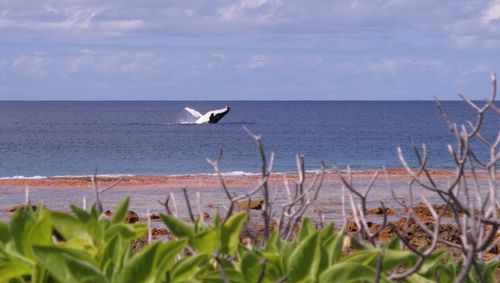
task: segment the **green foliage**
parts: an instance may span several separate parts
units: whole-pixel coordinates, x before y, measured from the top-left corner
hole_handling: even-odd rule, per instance
[[[212,223],[207,224],[199,220],[191,224],[170,215],[161,215],[162,220],[176,238],[168,241],[156,241],[139,251],[132,251],[131,241],[143,237],[148,232],[144,223],[129,224],[125,222],[128,210],[129,199],[127,198],[117,206],[114,216],[110,218],[93,208],[89,212],[73,206],[70,212],[50,211],[44,208],[34,211],[29,207],[16,211],[8,224],[0,222],[0,282],[217,282],[274,282],[280,280],[286,282],[372,282],[377,271],[377,264],[381,263],[380,282],[391,282],[390,276],[395,270],[413,268],[419,257],[411,251],[401,249],[401,243],[397,238],[377,247],[351,237],[352,249],[347,255],[343,250],[344,231],[336,231],[333,223],[318,229],[310,219],[303,219],[301,229],[294,240],[286,241],[281,239],[277,230],[273,230],[267,242],[262,247],[244,246],[239,242],[248,217],[246,213],[236,213],[222,223],[217,216]],[[460,262],[455,262],[449,253],[437,251],[426,258],[418,271],[402,282],[450,282],[458,275],[462,267]],[[468,275],[465,282],[493,282],[499,262],[479,264],[476,270]]]

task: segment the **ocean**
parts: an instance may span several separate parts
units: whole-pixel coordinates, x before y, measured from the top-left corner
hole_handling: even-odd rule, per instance
[[[295,155],[300,154],[305,156],[307,170],[316,170],[323,161],[329,169],[334,166],[344,168],[348,165],[355,169],[368,169],[401,166],[395,149],[400,145],[412,161],[408,137],[414,138],[418,145],[426,143],[429,149],[429,167],[453,167],[453,162],[446,150],[446,144],[455,142],[441,116],[435,103],[431,101],[106,101],[80,102],[58,101],[36,102],[0,101],[0,177],[91,175],[97,167],[100,174],[165,175],[213,173],[212,167],[205,158],[215,158],[219,149],[224,149],[220,166],[222,171],[237,174],[260,171],[260,158],[255,143],[243,129],[244,125],[254,132],[262,135],[266,151],[275,153],[274,171],[281,172],[296,171]],[[196,125],[187,123],[189,115],[183,108],[188,106],[202,112],[224,107],[227,104],[232,110],[217,124]],[[463,102],[447,101],[443,103],[453,119],[460,123],[475,118],[474,113]],[[500,118],[490,114],[482,130],[484,135],[491,138],[497,135],[500,128]],[[486,154],[483,149],[480,154]]]

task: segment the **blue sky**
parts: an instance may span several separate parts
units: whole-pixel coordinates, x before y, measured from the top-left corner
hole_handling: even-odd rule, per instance
[[[429,100],[435,95],[443,99],[456,99],[458,90],[475,99],[480,99],[490,92],[490,73],[500,69],[500,1],[430,0],[349,1],[293,0],[180,0],[176,1],[154,0],[88,0],[0,0],[0,100],[177,100],[302,99],[349,100]]]

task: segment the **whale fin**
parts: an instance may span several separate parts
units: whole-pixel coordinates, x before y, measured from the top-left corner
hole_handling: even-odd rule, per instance
[[[192,115],[197,118],[201,117],[202,115],[202,114],[195,110],[188,107],[183,108],[190,113]]]

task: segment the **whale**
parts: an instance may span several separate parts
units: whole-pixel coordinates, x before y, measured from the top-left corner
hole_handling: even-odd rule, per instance
[[[227,105],[223,108],[209,111],[203,115],[199,112],[191,108],[187,107],[183,108],[198,120],[193,123],[198,124],[204,124],[209,123],[214,124],[219,122],[230,110],[230,109]]]

